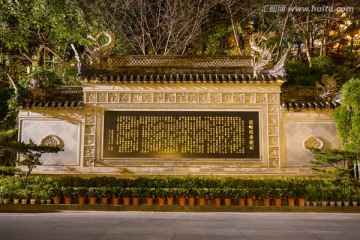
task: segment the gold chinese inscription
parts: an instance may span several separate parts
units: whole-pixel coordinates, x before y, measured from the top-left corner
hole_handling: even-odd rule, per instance
[[[149,158],[259,158],[260,153],[259,148],[259,112],[187,112],[175,111],[147,112],[143,111],[125,112],[106,111],[104,122],[104,158],[111,158],[131,157],[136,158],[140,157]]]

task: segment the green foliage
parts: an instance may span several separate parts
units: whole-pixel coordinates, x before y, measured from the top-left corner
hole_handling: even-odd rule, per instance
[[[28,170],[25,176],[29,176],[31,172],[36,165],[42,165],[40,158],[44,153],[56,153],[60,151],[64,151],[57,146],[48,146],[40,145],[36,144],[30,139],[28,144],[27,144],[23,142],[13,142],[1,141],[0,139],[0,146],[1,146],[6,149],[10,149],[19,153],[24,157],[17,162],[21,165],[27,166]]]
[[[124,189],[120,187],[113,187],[109,189],[109,193],[114,197],[120,198],[122,196]]]
[[[77,196],[86,197],[89,193],[89,188],[85,187],[79,187],[75,189],[75,194],[79,195]]]
[[[58,180],[62,178],[56,178],[40,176],[31,176],[27,178],[13,177],[0,177],[0,196],[4,198],[19,198],[24,197],[28,198],[47,199],[60,196],[70,196],[73,194],[80,196],[107,197],[111,196],[124,197],[155,197],[171,197],[175,196],[182,197],[200,197],[204,198],[208,195],[214,198],[233,198],[237,199],[255,196],[268,197],[281,197],[285,196],[293,198],[305,197],[308,201],[317,201],[321,200],[328,201],[335,201],[339,200],[344,201],[354,201],[358,199],[360,191],[360,183],[353,179],[345,179],[339,180],[315,178],[281,178],[275,179],[271,178],[251,179],[225,178],[212,178],[217,182],[217,186],[221,186],[224,182],[228,181],[233,183],[240,182],[243,184],[248,184],[248,188],[219,187],[210,189],[202,188],[195,184],[193,188],[170,188],[166,185],[160,188],[141,187],[125,188],[115,186],[111,187],[104,186],[94,187],[67,187],[68,180]],[[195,182],[199,183],[206,178],[198,177],[193,177]],[[157,178],[141,177],[141,181],[149,180],[150,182]],[[115,178],[109,176],[109,181],[116,180]],[[104,180],[105,184],[108,181]],[[185,179],[180,177],[178,179]],[[60,184],[67,184],[64,186]]]
[[[341,89],[342,96],[341,97],[341,106],[335,109],[334,117],[336,121],[336,125],[338,134],[342,142],[345,149],[356,153],[360,153],[360,78],[356,79],[353,79],[344,84]]]
[[[352,163],[356,158],[356,154],[352,152],[343,150],[335,149],[323,149],[312,148],[308,149],[314,154],[314,160],[310,161],[310,163],[316,166],[311,169],[320,173],[329,174],[337,178],[348,177],[351,171],[348,167],[348,163]]]
[[[231,27],[225,24],[223,24],[214,29],[214,30],[211,34],[207,35],[205,40],[204,41],[206,45],[206,49],[204,53],[204,54],[208,55],[223,54],[225,53],[225,47],[224,45],[225,41],[225,36],[231,33]]]
[[[168,196],[168,191],[166,189],[162,188],[157,188],[155,191],[156,196],[162,198],[164,198]]]
[[[74,188],[70,187],[66,187],[62,186],[61,189],[62,195],[66,197],[72,197],[72,196],[75,192]]]
[[[235,189],[234,192],[235,200],[242,199],[246,198],[249,194],[249,189],[245,188],[241,188],[239,189]]]
[[[222,198],[224,193],[223,194],[223,189],[219,188],[214,188],[210,190],[210,194],[212,197],[213,198]]]
[[[14,176],[16,174],[20,174],[22,173],[21,169],[13,166],[0,166],[0,175],[10,176]]]
[[[325,73],[329,74],[333,74],[334,69],[335,65],[332,59],[327,55],[323,55],[321,56],[315,57],[312,59],[313,67],[315,71],[319,72],[319,74],[325,74]]]
[[[286,84],[290,86],[314,86],[316,81],[320,80],[319,75],[314,73],[313,71],[307,64],[295,62],[294,63],[290,63],[286,65],[287,80]]]

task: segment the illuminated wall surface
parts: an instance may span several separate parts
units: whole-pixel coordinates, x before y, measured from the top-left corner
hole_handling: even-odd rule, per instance
[[[106,111],[104,114],[104,125],[103,158],[162,158],[260,158],[259,139],[259,112],[210,112],[158,111],[154,112],[148,111]]]

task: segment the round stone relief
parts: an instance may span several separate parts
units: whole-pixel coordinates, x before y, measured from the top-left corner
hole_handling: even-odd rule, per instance
[[[53,135],[49,135],[47,136],[41,140],[41,145],[48,146],[57,146],[62,149],[64,148],[64,142],[59,136]]]
[[[303,143],[303,148],[310,153],[312,152],[308,149],[311,148],[315,148],[320,149],[324,147],[324,142],[319,138],[321,137],[314,136],[310,136],[304,140]]]

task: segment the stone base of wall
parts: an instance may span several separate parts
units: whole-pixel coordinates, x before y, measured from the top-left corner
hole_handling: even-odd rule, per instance
[[[253,177],[276,176],[304,176],[315,175],[308,167],[290,168],[280,168],[276,169],[264,168],[252,168],[208,167],[145,167],[141,166],[125,167],[95,167],[91,168],[77,167],[56,167],[38,166],[31,174],[46,174],[69,175],[113,175],[119,177],[144,176],[179,175],[193,175],[200,176],[198,175],[209,176],[236,176]]]

